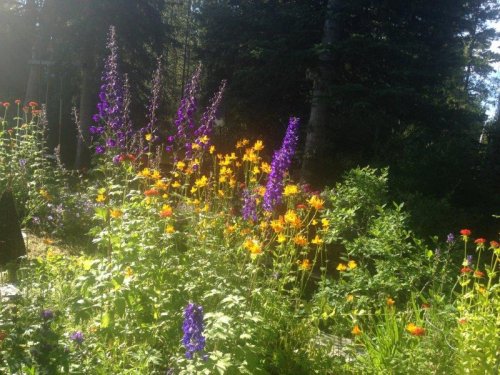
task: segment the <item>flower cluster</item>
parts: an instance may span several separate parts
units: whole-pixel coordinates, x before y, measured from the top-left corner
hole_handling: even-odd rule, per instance
[[[118,48],[116,42],[116,37],[115,28],[111,25],[108,37],[107,47],[110,53],[105,62],[105,66],[99,94],[98,113],[92,117],[97,126],[91,126],[89,130],[92,136],[102,135],[104,139],[105,145],[97,144],[95,148],[96,153],[100,154],[105,152],[106,148],[115,148],[117,145],[124,149],[126,143],[127,131],[124,127],[123,120],[123,87],[118,70]]]
[[[205,346],[205,338],[203,335],[204,324],[203,323],[203,307],[193,303],[189,303],[185,309],[184,314],[183,330],[184,334],[182,341],[183,344],[186,349],[186,358],[192,359],[195,352],[199,351],[200,352],[204,350]]]
[[[299,119],[291,116],[288,126],[286,134],[281,148],[274,153],[271,165],[271,171],[267,183],[263,206],[266,211],[272,211],[276,205],[281,202],[283,191],[283,181],[285,173],[291,165],[292,160],[298,141],[298,135]]]
[[[252,220],[257,223],[257,206],[256,208],[257,203],[254,195],[251,194],[247,188],[243,192],[243,201],[242,216],[244,220]]]

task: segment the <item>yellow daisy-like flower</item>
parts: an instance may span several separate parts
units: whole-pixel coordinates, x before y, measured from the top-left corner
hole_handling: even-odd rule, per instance
[[[260,151],[264,149],[264,145],[262,140],[257,140],[254,145],[253,148],[254,151]]]
[[[338,271],[343,272],[347,270],[347,266],[345,264],[341,263],[340,262],[336,268]]]
[[[177,188],[181,186],[181,185],[178,181],[174,181],[171,186],[174,188]]]
[[[323,208],[324,202],[322,199],[320,199],[318,195],[313,195],[308,201],[308,202],[311,206],[317,210],[321,210]]]
[[[304,259],[299,265],[299,269],[304,270],[302,271],[306,271],[310,269],[311,269],[312,266],[310,261],[308,260],[310,259]]]
[[[279,219],[273,220],[270,223],[271,228],[272,228],[275,233],[279,233],[283,231],[284,229],[284,221],[282,216],[280,216]]]
[[[356,268],[357,267],[357,263],[353,260],[349,260],[347,265],[350,270],[352,270]]]
[[[317,234],[314,239],[311,240],[311,243],[315,245],[319,245],[323,244],[323,241]]]
[[[161,177],[161,175],[159,171],[157,170],[153,170],[152,175],[151,173],[151,178],[157,180],[159,180]]]
[[[165,229],[165,233],[170,234],[175,232],[174,226],[170,225],[167,225]]]
[[[306,237],[302,235],[296,235],[293,240],[296,245],[301,246],[306,246],[308,242]]]
[[[283,194],[285,196],[291,196],[295,195],[299,193],[299,189],[297,185],[286,185],[284,189]]]
[[[192,143],[191,146],[192,150],[199,150],[201,149],[201,145],[200,145],[197,143]]]
[[[151,173],[150,169],[149,168],[145,168],[137,174],[140,176],[145,177],[145,178],[150,177]]]
[[[247,239],[244,243],[244,248],[248,250],[253,255],[257,255],[262,253],[262,249],[260,243],[255,239]]]
[[[266,163],[267,162],[262,162],[261,165],[261,169],[263,173],[269,174],[271,172],[271,168],[270,164]]]
[[[285,242],[286,240],[286,236],[284,234],[280,233],[277,238],[277,242],[280,243],[280,244]]]
[[[209,153],[212,154],[215,152],[215,146],[213,145],[211,145],[209,149]]]
[[[97,199],[96,197],[96,202],[101,203],[105,201],[106,200],[106,196],[103,194],[98,194]]]
[[[185,162],[181,161],[178,161],[176,164],[176,168],[181,171],[186,167],[186,166]]]
[[[145,138],[147,141],[151,141],[152,139],[152,134],[148,133],[149,134],[145,134]]]
[[[209,140],[209,137],[206,135],[203,136],[199,138],[199,142],[203,144],[208,144]]]
[[[297,228],[301,226],[301,221],[297,214],[292,210],[288,210],[285,215],[284,218],[285,222]]]
[[[197,188],[201,188],[206,186],[208,182],[208,178],[204,175],[195,181],[195,185]]]
[[[347,302],[353,302],[354,300],[354,295],[350,294],[346,297]]]
[[[324,218],[322,218],[321,221],[323,229],[328,229],[329,225],[330,224],[328,219]]]
[[[265,195],[266,189],[264,186],[259,186],[257,189],[257,194],[262,197]]]
[[[123,216],[123,212],[119,209],[114,208],[116,209],[110,209],[110,216],[115,219],[120,218]]]

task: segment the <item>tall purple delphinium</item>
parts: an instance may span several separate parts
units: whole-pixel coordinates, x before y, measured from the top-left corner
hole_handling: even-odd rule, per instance
[[[151,91],[151,95],[149,103],[147,110],[147,114],[148,122],[146,126],[140,130],[141,135],[144,136],[149,134],[151,138],[148,140],[153,143],[158,142],[159,138],[158,133],[156,125],[157,121],[157,112],[161,99],[161,91],[162,81],[161,76],[162,64],[161,57],[159,57],[158,60],[157,68],[153,76]]]
[[[217,111],[220,105],[225,89],[227,83],[226,80],[222,80],[218,90],[212,98],[209,106],[204,113],[201,118],[199,127],[195,132],[196,142],[202,146],[205,150],[209,145],[209,143],[202,142],[199,140],[206,136],[210,137],[216,117]]]
[[[256,197],[250,193],[248,189],[243,190],[243,199],[242,216],[244,220],[252,220],[257,223],[257,206]]]
[[[191,359],[196,351],[203,351],[205,347],[205,338],[203,335],[204,324],[203,323],[203,307],[190,302],[185,309],[184,314],[183,331],[184,333],[182,342],[186,349],[186,358]]]
[[[133,130],[133,126],[130,114],[131,98],[129,79],[127,74],[124,75],[123,94],[123,110],[122,117],[123,125],[122,129],[117,132],[118,137],[119,141],[119,145],[121,149],[129,151],[127,147],[130,147],[129,142],[132,138],[134,132]]]
[[[169,144],[167,147],[167,152],[171,149],[173,141],[181,145],[185,145],[186,151],[186,157],[190,157],[192,152],[191,147],[195,126],[194,116],[196,109],[196,95],[198,94],[201,71],[201,63],[195,71],[191,80],[187,85],[184,91],[184,94],[177,112],[176,121],[175,119],[176,136],[170,136],[167,140]]]
[[[283,190],[283,181],[285,173],[291,165],[292,159],[296,149],[298,141],[298,131],[300,118],[290,117],[287,129],[281,148],[274,153],[271,165],[271,171],[269,175],[266,187],[266,191],[263,198],[263,206],[266,211],[272,211],[276,205],[280,203],[281,201]]]
[[[123,88],[118,69],[118,49],[116,41],[116,34],[114,26],[111,26],[108,34],[107,47],[109,54],[105,61],[105,65],[99,95],[99,102],[97,105],[98,113],[92,117],[96,125],[89,128],[92,135],[99,135],[104,134],[104,142],[107,148],[113,148],[124,143],[125,134],[123,127]],[[104,145],[96,145],[96,153],[104,153]]]

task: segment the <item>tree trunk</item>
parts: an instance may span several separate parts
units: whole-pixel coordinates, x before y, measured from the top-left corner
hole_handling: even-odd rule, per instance
[[[330,118],[330,110],[328,102],[328,90],[332,81],[333,73],[333,56],[331,52],[331,47],[336,40],[334,17],[339,8],[339,4],[342,0],[329,0],[327,6],[327,12],[324,25],[324,32],[322,40],[322,51],[319,56],[319,63],[318,70],[312,78],[314,80],[310,115],[307,127],[307,131],[301,171],[301,179],[310,182],[315,174],[315,169],[318,169],[321,156],[324,154],[327,147],[327,129]]]

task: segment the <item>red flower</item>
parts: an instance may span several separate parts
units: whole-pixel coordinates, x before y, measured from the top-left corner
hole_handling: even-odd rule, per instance
[[[459,271],[463,274],[472,272],[472,269],[467,266],[464,267]]]
[[[10,105],[10,103],[8,102],[3,102],[2,105],[4,108],[8,108]]]
[[[28,104],[29,107],[37,107],[38,105],[38,103],[34,101],[30,101]]]
[[[16,99],[15,102],[16,105],[20,105],[21,101],[20,99]]]
[[[482,244],[486,243],[486,239],[482,238],[477,238],[474,242],[477,244]]]
[[[144,193],[147,197],[154,196],[155,196],[159,195],[159,191],[155,189],[149,189],[144,192]]]
[[[500,244],[496,241],[492,241],[491,240],[490,245],[493,249],[499,248],[500,246]]]
[[[305,209],[306,207],[306,205],[302,204],[297,204],[296,208],[299,209]]]
[[[481,278],[482,278],[486,275],[481,271],[476,270],[474,273],[474,277]]]
[[[461,231],[460,229],[460,234],[463,236],[469,236],[471,235],[471,231],[468,229],[462,229]]]

